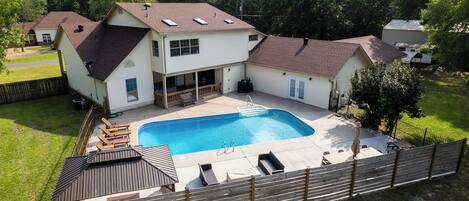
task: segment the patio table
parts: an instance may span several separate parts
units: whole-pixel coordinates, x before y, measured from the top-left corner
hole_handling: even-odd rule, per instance
[[[238,179],[244,178],[247,177],[261,175],[261,172],[256,168],[248,168],[250,169],[234,170],[230,171],[226,173],[227,175],[227,182],[234,181]]]
[[[347,151],[339,153],[335,153],[323,156],[325,160],[326,160],[332,164],[340,163],[353,160],[353,153],[350,149],[350,151]],[[371,147],[367,147],[369,148],[364,148],[360,149],[360,152],[361,153],[357,154],[356,159],[361,159],[376,156],[382,155],[382,153],[375,149]]]

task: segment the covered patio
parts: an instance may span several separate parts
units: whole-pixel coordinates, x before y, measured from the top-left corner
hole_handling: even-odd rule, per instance
[[[178,105],[182,103],[181,95],[188,94],[192,97],[194,102],[207,98],[215,96],[221,93],[222,73],[222,69],[209,69],[200,71],[188,72],[166,75],[155,72],[153,72],[155,95],[155,105],[165,108],[167,108]]]

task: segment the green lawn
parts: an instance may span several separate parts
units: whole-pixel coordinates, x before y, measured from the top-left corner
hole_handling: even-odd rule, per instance
[[[19,58],[11,59],[7,60],[7,64],[27,63],[32,62],[33,62],[45,60],[56,60],[58,59],[57,54],[56,52],[49,52],[51,53],[47,53],[31,56],[24,56]]]
[[[419,119],[412,119],[405,115],[398,126],[398,135],[399,137],[418,144],[422,141],[424,128],[428,128],[428,138],[427,143],[457,140],[464,138],[469,138],[469,87],[465,85],[462,78],[450,77],[444,74],[438,75],[425,75],[425,92],[423,97],[419,104],[427,116]],[[377,200],[384,201],[406,201],[404,200],[427,201],[452,201],[469,200],[469,150],[467,145],[465,155],[463,162],[463,168],[459,174],[431,180],[376,193],[369,194],[357,197],[349,200],[360,201],[373,201]]]
[[[41,99],[4,105],[0,105],[0,199],[5,201],[28,200],[50,200],[54,188],[62,167],[65,158],[71,154],[74,144],[84,113],[71,110],[70,96],[59,96]]]
[[[0,73],[0,84],[16,82],[48,78],[61,76],[60,68],[58,64],[53,64],[55,65],[45,65],[29,67],[15,68],[11,69],[7,72]]]

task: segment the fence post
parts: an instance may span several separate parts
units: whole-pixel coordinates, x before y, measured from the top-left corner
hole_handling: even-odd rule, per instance
[[[432,155],[430,163],[429,171],[428,176],[428,180],[430,180],[431,179],[433,167],[435,155],[436,155],[436,151],[438,144],[434,144],[433,152]]]
[[[251,176],[251,201],[255,201],[255,176]]]
[[[190,199],[190,192],[188,187],[186,185],[185,190],[185,201],[189,201]]]
[[[305,181],[304,196],[304,200],[306,201],[308,197],[309,191],[309,185],[310,173],[310,169],[308,166],[305,170]]]
[[[425,128],[423,140],[422,145],[423,147],[425,144],[425,142],[427,134],[427,129],[429,128]]]
[[[355,159],[353,160],[352,173],[351,182],[349,196],[351,197],[353,196],[354,188],[355,179],[357,164],[357,160]]]
[[[401,150],[399,150],[396,152],[396,156],[395,158],[393,171],[392,175],[391,184],[391,188],[393,188],[395,183],[395,178],[396,176],[398,163]]]
[[[467,138],[464,138],[462,141],[462,146],[460,151],[460,155],[458,161],[457,167],[456,169],[456,173],[459,173],[462,161],[464,154],[465,147],[467,142]]]

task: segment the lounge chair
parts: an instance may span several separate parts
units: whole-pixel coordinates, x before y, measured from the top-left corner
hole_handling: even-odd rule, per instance
[[[130,134],[130,130],[126,129],[128,130],[109,131],[111,130],[104,128],[100,128],[103,133],[104,133],[106,137],[110,137],[121,136],[128,135]]]
[[[102,142],[98,142],[97,144],[96,142],[96,146],[99,151],[105,150],[109,150],[115,148],[114,144],[110,144],[106,145]]]
[[[98,134],[97,136],[101,141],[103,143],[106,145],[111,145],[111,144],[115,146],[118,145],[126,145],[130,142],[130,138],[128,136],[110,137],[106,138],[104,135],[100,135]]]
[[[199,164],[199,168],[200,172],[199,177],[202,182],[203,185],[206,186],[216,185],[219,184],[219,183],[213,171],[212,166],[211,164]]]
[[[263,154],[259,155],[258,160],[258,165],[261,169],[266,175],[270,175],[284,172],[285,167],[275,155],[271,152],[267,153],[269,154]]]
[[[105,124],[107,129],[112,129],[113,131],[118,130],[122,130],[129,129],[127,128],[131,125],[129,124],[118,124],[114,123],[114,124],[110,122],[105,118],[103,118],[105,117],[101,118],[102,123],[104,123]]]
[[[182,94],[178,97],[180,97],[182,101],[182,103],[181,103],[183,107],[184,107],[191,104],[195,103],[195,98],[194,100],[193,96],[191,92],[183,94]]]

